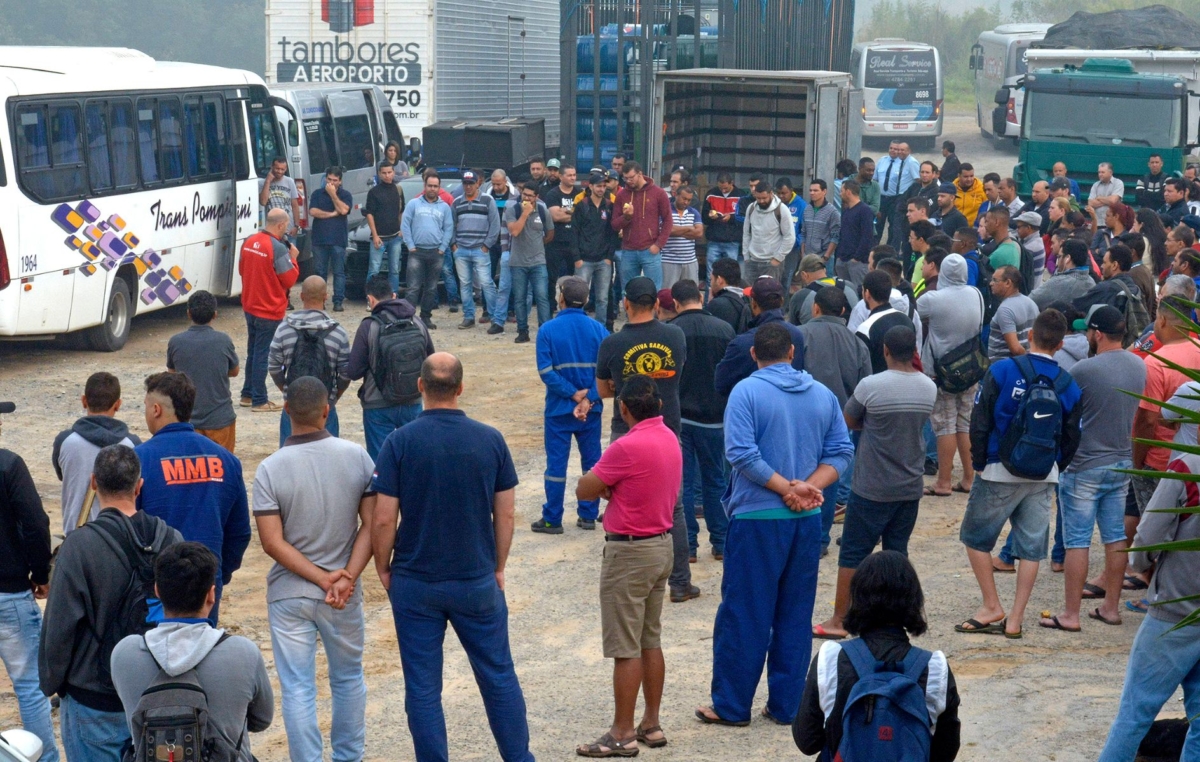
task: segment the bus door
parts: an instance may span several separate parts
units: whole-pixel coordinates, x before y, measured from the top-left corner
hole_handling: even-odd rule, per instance
[[[232,200],[234,213],[225,217],[220,224],[212,270],[212,293],[219,296],[234,296],[241,292],[241,281],[237,265],[242,242],[256,230],[259,216],[258,183],[253,171],[249,147],[246,110],[250,95],[244,88],[225,92],[227,118],[229,162],[232,169],[228,182],[227,204]]]
[[[382,157],[376,154],[380,149],[373,133],[366,103],[361,91],[329,93],[326,97],[328,111],[332,121],[337,153],[344,171],[342,186],[354,197],[355,203],[348,218],[348,224],[353,228],[362,218],[360,204],[365,203],[366,193],[375,182],[377,161]]]

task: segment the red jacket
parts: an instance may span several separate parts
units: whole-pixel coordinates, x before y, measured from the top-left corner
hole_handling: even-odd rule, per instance
[[[656,245],[661,250],[667,242],[672,229],[673,219],[670,199],[667,193],[648,178],[640,191],[633,191],[629,187],[621,188],[617,193],[611,225],[614,229],[623,233],[621,248],[627,250],[644,250]],[[631,204],[633,208],[632,217],[627,217],[622,213],[625,204]]]
[[[244,312],[264,319],[280,321],[286,316],[288,301],[288,292],[298,279],[299,271],[297,262],[291,258],[288,244],[261,230],[247,239],[241,250],[239,258],[239,273],[242,279],[242,292],[241,299]]]

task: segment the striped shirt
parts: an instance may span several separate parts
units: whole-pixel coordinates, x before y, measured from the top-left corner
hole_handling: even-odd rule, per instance
[[[671,236],[662,250],[662,262],[672,264],[688,264],[697,261],[695,240],[675,236]],[[689,207],[681,212],[672,205],[673,229],[689,228],[701,222],[700,214],[695,208]]]

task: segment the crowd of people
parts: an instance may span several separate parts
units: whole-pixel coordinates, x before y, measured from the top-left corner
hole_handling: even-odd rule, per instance
[[[947,658],[909,641],[927,630],[920,582],[906,555],[923,500],[966,494],[960,536],[981,600],[953,629],[965,637],[1023,638],[1028,603],[1046,552],[1063,580],[1063,606],[1036,623],[1064,634],[1142,614],[1118,710],[1100,760],[1129,761],[1161,707],[1181,684],[1189,715],[1200,713],[1198,638],[1179,623],[1195,611],[1197,563],[1187,554],[1136,549],[1198,535],[1193,521],[1158,509],[1200,505],[1187,477],[1200,470],[1199,456],[1152,442],[1197,446],[1195,427],[1177,422],[1200,394],[1181,369],[1200,371],[1200,345],[1188,330],[1200,277],[1200,186],[1151,162],[1131,206],[1106,163],[1086,196],[1064,167],[1022,200],[1011,178],[981,177],[945,143],[943,165],[916,161],[900,140],[881,159],[840,162],[835,179],[811,178],[806,201],[790,179],[753,176],[747,193],[723,173],[702,198],[682,166],[657,186],[633,161],[593,169],[580,189],[574,167],[535,162],[532,180],[515,185],[498,169],[486,185],[470,170],[455,198],[427,171],[422,196],[405,204],[386,161],[365,208],[373,242],[365,316],[351,336],[331,313],[343,312],[347,204],[335,166],[312,202],[318,273],[299,282],[300,309],[290,309],[299,255],[287,236],[296,210],[272,207],[239,256],[247,337],[244,366],[230,337],[212,327],[219,302],[203,290],[188,299],[189,328],[168,340],[163,371],[144,379],[145,443],[121,421],[122,383],[106,371],[85,380],[81,418],[54,440],[51,460],[62,485],[62,542],[52,557],[49,521],[23,459],[1,449],[0,591],[15,620],[0,644],[26,727],[44,741],[43,762],[58,760],[49,697],[59,702],[60,736],[68,760],[144,759],[192,742],[214,758],[252,760],[248,736],[273,722],[273,690],[256,644],[218,629],[221,600],[254,536],[274,563],[266,582],[267,612],[291,760],[320,760],[326,743],[317,714],[317,641],[328,659],[333,760],[362,760],[366,741],[362,576],[371,563],[390,598],[405,681],[405,708],[417,760],[449,757],[441,698],[444,627],[452,624],[470,660],[502,760],[532,760],[524,699],[509,647],[504,577],[516,521],[517,471],[502,432],[469,418],[459,406],[465,368],[432,341],[440,275],[447,294],[460,293],[464,330],[491,321],[490,334],[502,333],[511,308],[520,344],[536,333],[535,368],[544,385],[545,499],[531,533],[563,535],[572,439],[581,457],[574,528],[605,533],[599,588],[603,656],[614,660],[612,726],[575,750],[582,757],[628,757],[669,743],[659,713],[666,677],[662,606],[700,597],[690,566],[701,562],[701,517],[711,559],[724,565],[713,634],[711,698],[694,712],[707,725],[748,726],[764,666],[768,694],[760,716],[791,727],[799,750],[829,758],[897,759],[897,744],[917,744],[924,758],[953,761],[960,747],[959,694]],[[258,465],[249,494],[237,454],[236,407],[279,414],[279,449]],[[816,580],[839,522],[834,609],[817,623]],[[365,443],[339,438],[338,403],[357,380]],[[1104,571],[1089,578],[1089,550],[1099,528]],[[1014,600],[1001,601],[994,576],[1015,573]],[[408,248],[405,290],[399,287],[400,241]],[[230,379],[245,373],[236,404]],[[284,401],[270,401],[268,377]]]

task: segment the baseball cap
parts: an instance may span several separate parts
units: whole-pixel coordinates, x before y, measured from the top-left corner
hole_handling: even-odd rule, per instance
[[[1090,312],[1086,320],[1086,329],[1094,329],[1106,334],[1123,334],[1125,330],[1125,320],[1123,314],[1113,306],[1107,305],[1096,305]]]
[[[591,184],[601,184],[606,182],[607,173],[603,171],[597,171],[593,170],[589,176],[588,181]]]
[[[668,310],[673,312],[675,310],[674,301],[671,290],[665,288],[659,290],[657,293],[657,299],[660,309]]]
[[[556,158],[547,161],[546,166],[549,168],[561,168],[561,162]]]
[[[1194,231],[1200,232],[1200,215],[1195,215],[1189,214],[1180,219],[1180,223],[1189,227]]]
[[[771,276],[764,275],[759,277],[751,286],[751,296],[757,303],[762,304],[764,301],[773,296],[782,299],[785,294],[784,288],[780,282]]]
[[[0,414],[7,414],[15,412],[15,404],[11,402],[0,402]]]
[[[805,272],[825,272],[827,268],[826,264],[819,255],[809,254],[803,257],[800,264],[800,271]]]
[[[938,193],[941,194],[957,195],[957,188],[953,182],[944,182],[939,185]]]
[[[560,290],[565,304],[569,307],[583,307],[587,302],[589,298],[589,287],[586,281],[581,278],[574,276],[563,278],[560,285]]]
[[[657,290],[653,280],[644,276],[639,276],[629,280],[626,284],[625,289],[625,296],[630,302],[644,306],[651,306],[657,298]]]
[[[462,175],[462,184],[471,183],[477,183],[479,180],[478,175],[473,171],[467,170]]]
[[[1049,188],[1055,190],[1070,190],[1070,183],[1066,178],[1060,177],[1054,177],[1049,183]]]
[[[1037,228],[1041,226],[1042,222],[1042,218],[1039,213],[1031,211],[1026,211],[1016,216],[1014,220],[1015,223],[1024,223],[1032,227]]]

